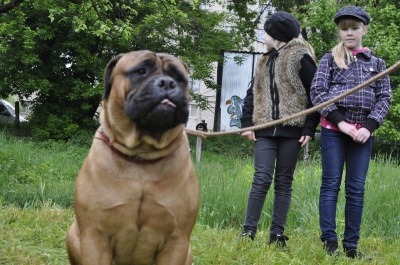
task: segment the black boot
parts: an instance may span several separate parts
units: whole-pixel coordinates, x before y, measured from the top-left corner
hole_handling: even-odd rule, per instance
[[[270,238],[269,245],[274,244],[275,244],[280,247],[285,247],[286,245],[286,241],[290,240],[289,239],[287,236],[278,234],[270,234]]]
[[[333,255],[333,254],[338,248],[338,242],[336,241],[324,241],[324,247],[325,251],[329,254],[327,255]]]
[[[254,241],[256,232],[252,230],[243,230],[241,236],[244,238],[248,237],[249,238],[253,241]]]
[[[372,257],[367,256],[362,253],[355,248],[348,248],[344,247],[344,251],[347,257],[350,258],[354,259],[355,258],[360,259],[364,259],[368,261],[372,261]]]

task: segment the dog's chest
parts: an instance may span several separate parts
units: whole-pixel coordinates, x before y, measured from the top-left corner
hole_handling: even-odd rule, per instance
[[[139,202],[131,204],[122,205],[113,209],[108,216],[119,216],[110,224],[109,229],[114,232],[111,236],[116,257],[124,257],[130,259],[135,259],[144,260],[153,256],[177,228],[177,221],[171,211],[167,206],[159,202],[155,202],[150,198],[143,197]]]

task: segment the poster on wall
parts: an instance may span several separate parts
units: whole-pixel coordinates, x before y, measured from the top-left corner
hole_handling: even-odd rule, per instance
[[[242,108],[245,96],[253,75],[255,67],[259,54],[260,53],[228,52],[224,53],[225,62],[223,68],[221,91],[221,103],[220,101],[221,112],[220,131],[233,131],[241,128],[240,119],[242,115]]]
[[[231,97],[232,98],[228,100],[224,103],[228,106],[227,109],[228,114],[230,114],[230,122],[229,126],[232,127],[242,128],[241,127],[241,123],[240,118],[242,117],[242,113],[243,99],[238,96],[235,95]]]

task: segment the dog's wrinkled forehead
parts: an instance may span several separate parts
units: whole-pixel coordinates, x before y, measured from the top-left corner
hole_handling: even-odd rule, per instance
[[[187,75],[187,66],[184,62],[172,55],[164,53],[157,53],[158,58],[162,61],[164,65],[167,65],[171,67],[177,66],[181,72],[186,74],[184,75]]]
[[[145,70],[148,71],[148,75],[161,73],[175,76],[176,75],[182,75],[183,78],[187,79],[187,72],[186,66],[182,61],[175,57],[171,55],[163,53],[157,53],[147,52],[139,55],[131,54],[125,58],[122,58],[119,64],[123,64],[124,73],[127,75]]]
[[[123,68],[128,68],[130,64],[132,68],[138,65],[150,65],[158,67],[165,71],[170,65],[174,65],[180,68],[181,71],[186,71],[186,67],[184,63],[179,59],[172,55],[164,53],[156,53],[148,51],[144,51],[140,52],[133,52],[129,53],[122,57],[119,63],[124,65]]]
[[[141,71],[148,71],[148,74],[160,74],[162,73],[174,76],[178,75],[184,79],[188,80],[187,66],[184,62],[172,55],[164,53],[156,53],[149,51],[136,51],[124,54],[119,54],[108,62],[104,75],[104,89],[103,100],[109,96],[112,84],[113,78],[118,75],[128,76],[137,73],[141,73]]]

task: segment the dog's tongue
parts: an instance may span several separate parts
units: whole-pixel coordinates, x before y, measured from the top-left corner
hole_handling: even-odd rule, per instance
[[[168,105],[174,108],[176,108],[176,105],[168,99],[164,99],[161,101],[161,105],[162,104]]]

